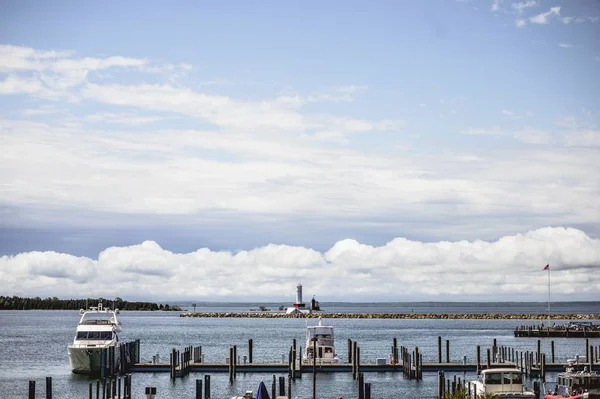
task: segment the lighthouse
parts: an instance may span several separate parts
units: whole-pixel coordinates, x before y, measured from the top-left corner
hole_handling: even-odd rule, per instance
[[[297,288],[296,298],[296,302],[294,304],[295,307],[304,307],[304,305],[302,301],[302,285],[299,283],[296,288]]]
[[[287,308],[286,313],[289,314],[304,314],[311,313],[311,311],[302,300],[302,286],[299,282],[296,287],[296,299],[292,306]]]

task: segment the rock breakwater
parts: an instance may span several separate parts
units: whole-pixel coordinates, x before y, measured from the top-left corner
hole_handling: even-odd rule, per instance
[[[308,314],[296,315],[279,312],[198,312],[194,313],[188,312],[186,313],[181,313],[179,317],[222,318],[316,318],[321,317],[329,319],[487,319],[546,320],[550,319],[557,320],[600,320],[600,314],[500,314],[496,313],[480,314],[468,314],[464,313],[458,314],[416,313],[321,313],[323,312]]]

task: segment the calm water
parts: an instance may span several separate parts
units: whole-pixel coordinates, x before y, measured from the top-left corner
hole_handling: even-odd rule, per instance
[[[141,339],[141,361],[150,361],[153,355],[159,354],[164,361],[168,359],[170,349],[202,345],[205,361],[224,362],[231,344],[237,344],[239,356],[246,355],[248,338],[254,339],[254,362],[272,362],[281,361],[282,354],[286,354],[294,337],[302,347],[307,319],[180,318],[176,312],[121,312],[121,320],[123,324],[122,341]],[[88,378],[74,375],[70,372],[66,347],[72,340],[79,317],[77,311],[0,311],[0,399],[26,398],[29,380],[37,380],[38,397],[43,397],[45,376],[53,376],[54,398],[87,399]],[[413,348],[417,345],[423,352],[425,361],[437,361],[437,335],[451,341],[451,360],[461,361],[464,354],[470,362],[476,358],[476,345],[482,345],[483,354],[496,337],[498,344],[522,350],[536,350],[536,339],[514,338],[512,331],[517,324],[531,324],[532,321],[508,320],[398,320],[336,319],[331,321],[336,329],[337,351],[341,359],[347,359],[347,339],[357,340],[361,348],[361,360],[368,363],[388,356],[393,338],[398,338],[398,344]],[[398,373],[365,373],[365,381],[372,383],[372,398],[434,398],[436,391],[436,374],[425,373],[423,382],[407,381]],[[144,386],[157,386],[157,399],[195,398],[195,379],[204,377],[199,372],[172,384],[167,373],[153,374],[133,374],[133,398],[144,398]],[[507,313],[544,313],[544,304],[464,304],[435,306],[431,303],[421,304],[403,304],[418,313],[475,313],[500,313],[500,309],[513,309]],[[211,374],[212,397],[217,399],[240,395],[247,390],[255,390],[262,379],[270,389],[271,374],[239,374],[231,385],[226,374]],[[349,373],[317,375],[317,397],[322,398],[334,398],[338,395],[348,398],[357,397],[356,385]],[[562,361],[577,354],[585,354],[585,339],[556,339],[556,357]],[[397,307],[390,304],[362,304],[358,306],[337,304],[331,312],[389,312]],[[294,382],[292,390],[294,398],[312,398],[312,377],[306,376]],[[576,303],[571,309],[568,304],[552,305],[563,313],[599,313],[598,303]],[[255,305],[205,304],[197,307],[197,311],[215,311],[223,308],[231,311],[248,310]],[[542,350],[550,353],[550,339],[542,339]],[[590,344],[600,345],[600,339],[591,340]],[[468,380],[477,376],[466,374]]]

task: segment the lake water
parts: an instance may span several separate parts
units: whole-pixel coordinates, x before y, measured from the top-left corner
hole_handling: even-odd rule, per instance
[[[305,325],[315,323],[314,319],[214,318],[180,318],[177,312],[121,312],[120,316],[123,326],[120,341],[141,339],[141,361],[149,361],[158,353],[162,360],[168,360],[170,349],[201,345],[206,362],[224,362],[231,345],[238,345],[238,356],[247,355],[247,340],[253,338],[254,362],[278,362],[288,350],[294,338],[304,347]],[[37,398],[44,398],[45,376],[53,377],[54,399],[84,399],[88,397],[89,377],[73,375],[70,371],[66,347],[72,340],[79,317],[77,311],[0,311],[0,399],[26,398],[29,379],[37,382]],[[357,341],[361,349],[361,361],[374,363],[376,359],[388,357],[393,338],[398,338],[398,344],[413,349],[416,345],[421,350],[425,361],[437,361],[437,336],[450,340],[451,360],[458,362],[466,355],[469,362],[476,359],[476,345],[482,345],[482,354],[497,338],[497,344],[512,347],[518,350],[536,351],[537,339],[513,337],[513,330],[517,325],[538,323],[531,320],[422,320],[400,319],[324,319],[335,326],[337,352],[341,359],[347,359],[347,338]],[[339,312],[406,313],[413,310],[417,313],[545,313],[545,304],[450,304],[414,303],[410,304],[337,304],[326,311]],[[424,373],[423,381],[407,381],[398,373],[365,373],[365,382],[371,383],[373,398],[434,398],[437,391],[435,373]],[[157,386],[157,399],[195,398],[195,380],[204,376],[200,373],[192,373],[186,378],[171,382],[167,373],[133,374],[133,398],[144,398],[144,386]],[[216,399],[241,395],[247,390],[255,390],[262,379],[269,389],[273,374],[239,374],[233,384],[229,383],[228,374],[211,373],[212,397]],[[357,386],[350,373],[317,374],[317,398],[357,397]],[[556,360],[565,360],[577,354],[585,354],[585,339],[555,339]],[[554,313],[600,313],[600,303],[552,304]],[[197,311],[246,311],[261,304],[197,304]],[[312,398],[312,377],[305,375],[303,379],[294,381],[292,391],[294,398]],[[550,353],[550,339],[542,339],[542,351]],[[460,378],[475,379],[475,374],[460,374]],[[589,344],[600,345],[600,339],[592,339]]]

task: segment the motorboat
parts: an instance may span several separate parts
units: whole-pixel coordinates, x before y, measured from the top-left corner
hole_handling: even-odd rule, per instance
[[[118,309],[113,310],[109,308],[104,308],[101,302],[98,306],[92,307],[86,310],[80,309],[79,313],[81,317],[76,329],[76,334],[72,344],[68,344],[68,353],[71,369],[73,373],[84,374],[95,374],[100,372],[101,362],[101,350],[104,348],[116,347],[118,344],[118,333],[121,332],[121,324],[117,317],[119,313]],[[115,364],[119,364],[119,351],[115,349]]]
[[[312,363],[315,362],[319,364],[331,364],[338,363],[339,359],[335,351],[334,340],[334,327],[323,325],[321,317],[319,317],[318,325],[312,326],[307,326],[306,333],[306,347],[303,356],[303,361]]]
[[[479,380],[471,381],[471,390],[472,398],[477,398],[492,395],[495,397],[506,399],[516,399],[537,398],[534,392],[526,388],[523,382],[523,374],[521,370],[514,368],[490,368],[480,372]]]
[[[544,384],[544,399],[600,399],[600,375],[593,371],[589,370],[587,365],[580,364],[578,358],[574,359],[569,359],[564,372],[558,374],[556,382],[552,383],[548,382]]]

